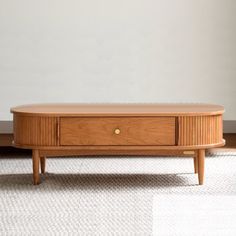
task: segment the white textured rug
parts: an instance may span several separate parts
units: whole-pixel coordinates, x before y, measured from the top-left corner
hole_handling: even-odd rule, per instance
[[[163,195],[167,197],[166,202],[171,201],[174,196],[184,196],[189,195],[236,196],[236,153],[229,153],[206,157],[206,172],[205,185],[198,186],[197,175],[193,174],[193,158],[160,157],[156,158],[139,158],[51,158],[47,160],[46,174],[41,185],[37,186],[32,186],[32,169],[31,158],[20,155],[5,156],[1,154],[0,163],[0,235],[152,235],[153,209],[153,199]]]
[[[153,235],[157,235],[194,236],[204,235],[217,236],[236,236],[236,227],[235,223],[236,217],[236,196],[212,195],[174,195],[158,195],[154,197],[153,204]]]

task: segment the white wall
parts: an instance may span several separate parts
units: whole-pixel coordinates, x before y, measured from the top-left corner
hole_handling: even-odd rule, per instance
[[[8,120],[12,118],[9,112],[10,107],[20,104],[39,102],[207,102],[223,104],[226,108],[225,120],[236,120],[236,0],[230,0],[76,0],[0,0],[0,120]]]

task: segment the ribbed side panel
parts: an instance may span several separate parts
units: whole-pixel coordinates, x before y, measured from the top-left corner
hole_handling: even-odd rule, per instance
[[[222,116],[223,115],[216,115],[214,116],[181,116],[177,119],[179,119],[179,138],[178,145],[182,146],[197,145],[214,144],[222,142],[223,125]]]
[[[16,144],[25,145],[52,146],[56,146],[57,144],[56,132],[57,126],[57,118],[55,117],[34,117],[26,116],[14,115],[14,141]]]

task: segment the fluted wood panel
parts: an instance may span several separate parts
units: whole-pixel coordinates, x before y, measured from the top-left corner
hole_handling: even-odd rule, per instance
[[[55,117],[43,117],[31,116],[33,117],[28,116],[16,115],[15,113],[14,118],[14,142],[19,145],[27,145],[48,146],[56,146],[57,144],[57,118]]]
[[[199,145],[214,144],[221,143],[223,138],[222,136],[223,130],[223,126],[222,115],[217,115],[213,116],[180,116],[179,119],[179,136],[178,145],[184,146]]]

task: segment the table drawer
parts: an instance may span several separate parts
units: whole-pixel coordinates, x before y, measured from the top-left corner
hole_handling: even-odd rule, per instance
[[[68,145],[72,146],[75,145],[175,145],[176,142],[175,137],[175,117],[111,117],[62,117],[60,120],[60,145]]]

